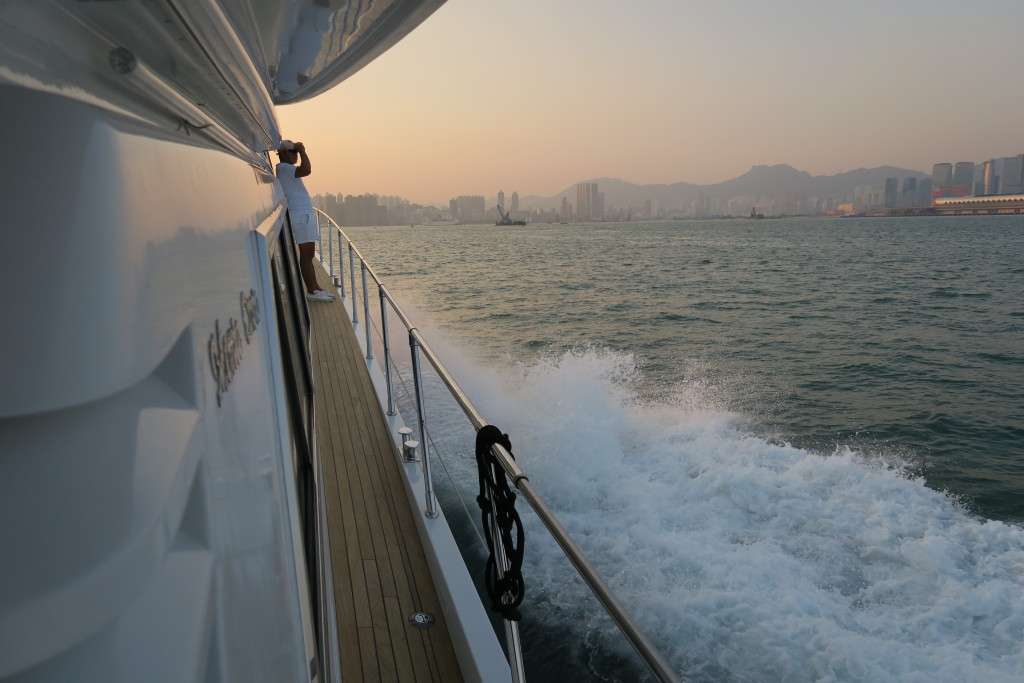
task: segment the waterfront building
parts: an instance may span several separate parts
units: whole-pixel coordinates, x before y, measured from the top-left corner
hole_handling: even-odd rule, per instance
[[[510,209],[512,218],[519,218],[519,195],[517,191],[513,191],[510,201]]]
[[[590,183],[576,183],[576,217],[581,221],[589,219],[590,211]]]
[[[957,162],[955,169],[951,163],[942,163],[933,165],[932,186],[932,204],[936,198],[948,197],[962,197],[970,195],[973,191],[974,162]]]
[[[485,199],[483,196],[460,196],[450,200],[449,205],[450,214],[463,224],[480,224],[486,222]]]
[[[357,196],[346,196],[341,211],[342,220],[340,221],[341,225],[350,226],[376,226],[381,224],[381,215],[379,210],[385,207],[378,207],[377,196],[372,194],[364,194]]]
[[[999,191],[1002,194],[1020,194],[1024,193],[1024,154],[1020,154],[1010,157],[1006,157],[1002,159],[1002,172],[1000,176]]]
[[[599,198],[598,187],[597,183],[577,183],[576,188],[577,193],[576,212],[577,220],[584,221],[600,218],[603,214],[603,207],[598,206],[603,198]]]
[[[893,177],[891,178],[886,178],[884,188],[884,204],[886,208],[893,208],[897,206],[897,202],[899,183],[898,178]]]
[[[932,179],[932,183],[935,188],[952,186],[953,172],[953,166],[949,163],[938,163],[933,166]]]
[[[956,197],[940,198],[935,200],[934,209],[939,215],[1019,215],[1024,214],[1024,195],[998,195],[987,197]]]
[[[973,193],[974,188],[975,162],[957,162],[954,167],[952,182],[953,187],[966,187],[965,195]]]
[[[981,192],[975,194],[988,195],[992,195],[996,194],[998,190],[997,185],[997,177],[995,167],[996,163],[993,158],[983,163],[982,186]]]
[[[340,223],[341,221],[341,211],[344,197],[340,194],[336,195],[331,193],[319,194],[312,197],[313,206],[327,213],[331,218]]]
[[[917,206],[916,202],[917,196],[917,179],[913,177],[904,178],[900,195],[897,205],[901,207],[910,207]]]
[[[502,207],[502,210],[507,210],[505,206],[505,195],[503,191],[499,190],[497,196],[497,202],[498,206]]]
[[[931,205],[932,189],[932,179],[926,176],[917,183],[916,197],[913,205],[919,207],[925,207]]]

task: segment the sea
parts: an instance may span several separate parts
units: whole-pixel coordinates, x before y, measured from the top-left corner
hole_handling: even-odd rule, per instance
[[[1024,682],[1024,216],[714,220],[488,226],[346,228],[347,233],[486,419],[510,435],[514,454],[532,483],[678,674],[688,681]],[[523,632],[526,679],[540,682],[653,680],[522,499],[517,503],[525,528]],[[483,573],[472,429],[435,378],[427,381],[429,441],[440,500],[475,574]],[[409,395],[408,350],[398,319],[391,319],[397,385]],[[407,424],[416,422],[408,397],[400,402]]]

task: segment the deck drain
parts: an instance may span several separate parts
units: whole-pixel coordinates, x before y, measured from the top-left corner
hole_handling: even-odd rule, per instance
[[[432,614],[425,612],[418,612],[413,614],[409,617],[409,621],[415,628],[422,629],[429,629],[436,623],[436,619]]]

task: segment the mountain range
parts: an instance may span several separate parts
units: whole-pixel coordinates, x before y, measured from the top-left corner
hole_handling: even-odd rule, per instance
[[[868,169],[860,169],[829,176],[814,176],[784,164],[774,165],[757,165],[741,176],[715,184],[702,185],[680,182],[668,184],[636,184],[613,178],[596,178],[580,182],[597,183],[599,192],[604,194],[606,207],[640,207],[648,200],[656,201],[662,206],[678,206],[704,195],[711,199],[727,200],[739,196],[764,197],[773,198],[784,192],[799,192],[808,197],[835,198],[850,201],[857,187],[869,187],[883,190],[886,178],[898,178],[901,183],[904,178],[913,177],[920,180],[929,176],[921,171],[885,166]],[[572,206],[576,204],[576,185],[573,185],[550,197],[532,195],[520,198],[520,209],[558,210],[564,196]],[[496,198],[488,204],[494,206]]]

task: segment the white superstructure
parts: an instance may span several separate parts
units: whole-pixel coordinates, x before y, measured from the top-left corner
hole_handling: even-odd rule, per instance
[[[315,594],[302,541],[302,512],[296,469],[311,426],[297,421],[285,354],[303,348],[301,297],[281,302],[295,264],[281,196],[266,153],[280,138],[272,107],[312,96],[341,80],[385,50],[440,5],[440,1],[361,3],[241,0],[100,2],[15,0],[0,3],[0,115],[8,158],[2,179],[4,244],[0,257],[0,681],[324,681],[314,631]]]

